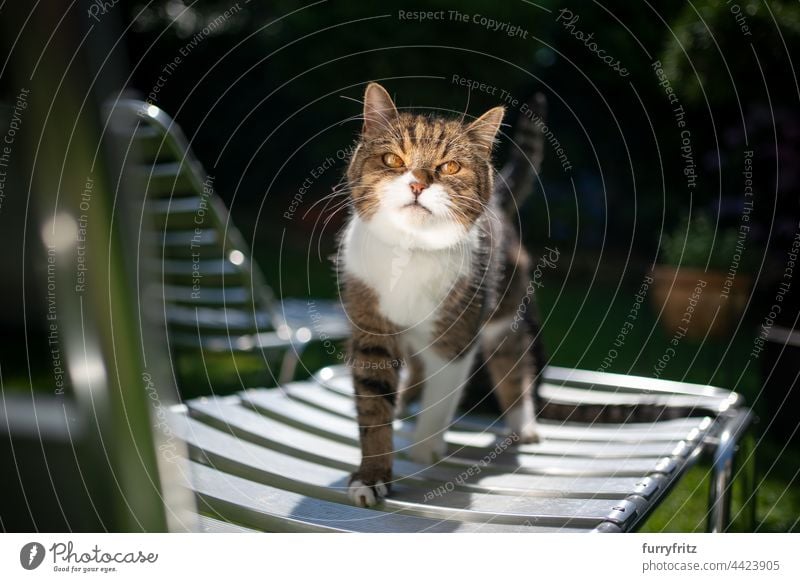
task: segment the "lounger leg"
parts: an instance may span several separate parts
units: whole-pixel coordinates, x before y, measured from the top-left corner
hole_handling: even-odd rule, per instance
[[[709,496],[709,506],[707,532],[716,533],[724,532],[729,522],[730,512],[730,478],[732,471],[732,457],[728,459],[715,458],[712,473]]]
[[[279,381],[281,385],[294,380],[297,365],[305,347],[305,344],[298,344],[286,349],[283,357],[279,376]]]
[[[755,451],[755,437],[752,430],[749,430],[742,439],[739,454],[741,462],[739,471],[742,484],[742,506],[741,510],[742,526],[745,532],[753,532],[755,528],[757,507],[757,494],[756,485],[757,477]]]
[[[726,531],[730,524],[731,496],[732,490],[731,483],[734,472],[736,456],[740,444],[739,440],[748,428],[752,418],[750,411],[745,410],[728,419],[722,429],[714,453],[709,498],[709,505],[707,530],[712,533],[717,533]]]

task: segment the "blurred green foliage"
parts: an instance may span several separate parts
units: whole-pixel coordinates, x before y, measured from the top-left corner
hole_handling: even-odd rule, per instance
[[[790,0],[773,0],[766,2],[755,0],[702,0],[685,4],[670,26],[675,37],[665,44],[663,59],[665,71],[685,101],[697,105],[741,104],[746,107],[764,99],[763,85],[758,82],[761,67],[767,77],[774,75],[791,75],[791,68],[787,66],[787,49],[796,47],[800,36],[800,3]],[[777,91],[772,97],[778,102],[791,101]]]
[[[731,258],[736,255],[737,242],[740,237],[736,229],[729,227],[717,227],[706,213],[700,212],[691,217],[687,213],[674,229],[663,236],[661,247],[661,256],[664,263],[675,266],[693,267],[702,269],[709,268],[726,271],[731,263]],[[751,269],[750,261],[742,259],[737,262],[738,269],[745,273]],[[749,255],[741,255],[746,259]]]

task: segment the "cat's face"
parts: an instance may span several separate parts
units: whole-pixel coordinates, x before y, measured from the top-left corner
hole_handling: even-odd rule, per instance
[[[414,248],[440,249],[459,244],[468,234],[473,223],[485,211],[492,189],[491,150],[505,110],[498,106],[469,124],[458,120],[403,113],[398,113],[389,95],[379,84],[371,83],[365,93],[364,122],[361,139],[348,167],[348,181],[356,212],[375,234],[388,243]]]

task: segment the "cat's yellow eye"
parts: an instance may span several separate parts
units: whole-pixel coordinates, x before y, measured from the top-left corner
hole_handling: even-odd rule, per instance
[[[439,171],[444,175],[451,175],[456,173],[460,171],[461,166],[458,162],[452,161],[447,161],[439,166]]]
[[[405,165],[403,159],[399,156],[393,153],[386,153],[382,156],[382,160],[385,165],[391,168],[400,168]]]

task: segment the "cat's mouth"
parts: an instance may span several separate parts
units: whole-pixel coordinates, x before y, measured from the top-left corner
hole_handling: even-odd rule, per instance
[[[417,201],[414,201],[407,204],[401,208],[406,209],[415,214],[423,216],[426,215],[433,215],[432,211]]]

